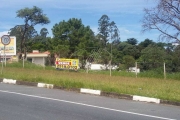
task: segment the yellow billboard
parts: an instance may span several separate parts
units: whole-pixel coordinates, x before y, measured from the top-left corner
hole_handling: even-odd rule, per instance
[[[0,40],[0,47],[1,55],[4,55],[4,51],[5,53],[5,55],[12,55],[16,55],[16,37],[14,36],[10,36],[10,43],[9,44],[4,46]],[[4,50],[5,47],[5,51]]]
[[[56,65],[56,69],[65,69],[74,70],[78,70],[79,66],[79,59],[70,59],[60,58],[56,58],[55,65]]]

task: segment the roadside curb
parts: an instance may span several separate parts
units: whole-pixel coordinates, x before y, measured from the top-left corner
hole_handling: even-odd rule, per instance
[[[37,83],[33,82],[21,81],[16,81],[17,86],[18,85],[22,85],[33,86],[37,86]]]
[[[169,105],[180,106],[180,102],[177,102],[165,100],[160,100],[160,104],[165,104]]]
[[[4,81],[2,80],[4,79],[0,78],[0,82]]]
[[[92,94],[97,95],[101,95],[101,91],[99,90],[95,90],[91,89],[81,88],[80,91],[82,93]]]
[[[160,99],[147,97],[141,96],[133,95],[133,100],[138,101],[147,102],[151,103],[155,103],[159,104],[160,103]]]
[[[132,95],[124,94],[120,94],[112,92],[105,92],[100,90],[96,90],[83,88],[70,88],[62,87],[51,84],[41,83],[31,82],[15,80],[9,79],[7,79],[3,78],[5,79],[0,78],[0,83],[4,83],[8,84],[19,85],[34,86],[39,87],[51,89],[59,89],[68,91],[72,91],[81,93],[97,95],[102,96],[114,98],[130,100],[146,102],[150,103],[163,104],[169,105],[180,106],[180,102],[171,101],[167,100],[163,100],[155,98],[146,97],[142,96]]]
[[[54,85],[52,84],[40,83],[38,83],[37,86],[38,87],[46,88],[53,89]]]
[[[10,79],[6,79],[4,78],[2,82],[5,83],[12,84],[16,84],[16,80]]]
[[[108,92],[103,92],[102,90],[101,95],[101,96],[105,96],[108,97],[121,99],[132,100],[133,96],[132,95],[122,94],[115,93],[111,92],[112,93]]]

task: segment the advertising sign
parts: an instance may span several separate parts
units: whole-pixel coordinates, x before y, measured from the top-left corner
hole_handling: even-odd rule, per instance
[[[74,70],[78,70],[79,66],[78,67],[79,63],[79,59],[70,59],[60,58],[56,58],[55,65],[56,63],[56,69],[67,69]]]
[[[10,40],[7,42],[9,42],[6,46],[5,44],[5,52],[4,50],[4,42],[3,44],[1,40],[0,42],[0,47],[1,55],[5,54],[4,53],[4,51],[6,55],[16,55],[16,37],[14,36],[10,36]]]

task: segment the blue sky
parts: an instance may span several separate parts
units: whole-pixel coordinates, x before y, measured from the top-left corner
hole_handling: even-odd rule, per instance
[[[71,18],[75,18],[82,19],[82,23],[86,26],[90,26],[90,27],[96,34],[98,31],[98,21],[103,14],[105,14],[109,16],[110,20],[115,22],[118,27],[120,31],[120,33],[121,41],[125,41],[129,38],[136,38],[139,42],[143,41],[147,38],[151,39],[156,42],[157,42],[159,33],[158,31],[154,31],[148,32],[144,34],[141,33],[142,28],[141,27],[141,21],[143,17],[143,9],[146,8],[150,8],[155,6],[156,4],[156,0],[0,0],[1,3],[0,8],[0,36],[7,33],[7,32],[11,28],[17,25],[23,24],[23,19],[17,18],[16,15],[16,11],[22,9],[26,7],[33,8],[31,7],[36,6],[42,9],[44,14],[46,14],[49,18],[51,22],[47,25],[42,26],[38,25],[35,27],[38,32],[43,27],[47,28],[49,32],[48,36],[52,37],[52,32],[51,30],[53,26],[63,20],[68,20]]]

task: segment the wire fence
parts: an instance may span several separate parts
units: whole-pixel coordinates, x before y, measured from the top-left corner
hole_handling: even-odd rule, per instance
[[[118,67],[118,65],[104,64],[96,64],[90,63],[86,64],[86,66],[84,70],[84,72],[88,73],[92,72],[109,74],[111,76],[123,76],[139,78],[142,77],[154,78],[167,79],[175,79],[180,80],[180,72],[175,72],[171,70],[173,70],[172,66],[169,66],[169,64],[164,62],[160,63],[147,63],[135,62],[133,66],[128,67],[125,69],[120,69],[121,67],[121,63]],[[176,67],[178,67],[177,65]]]

